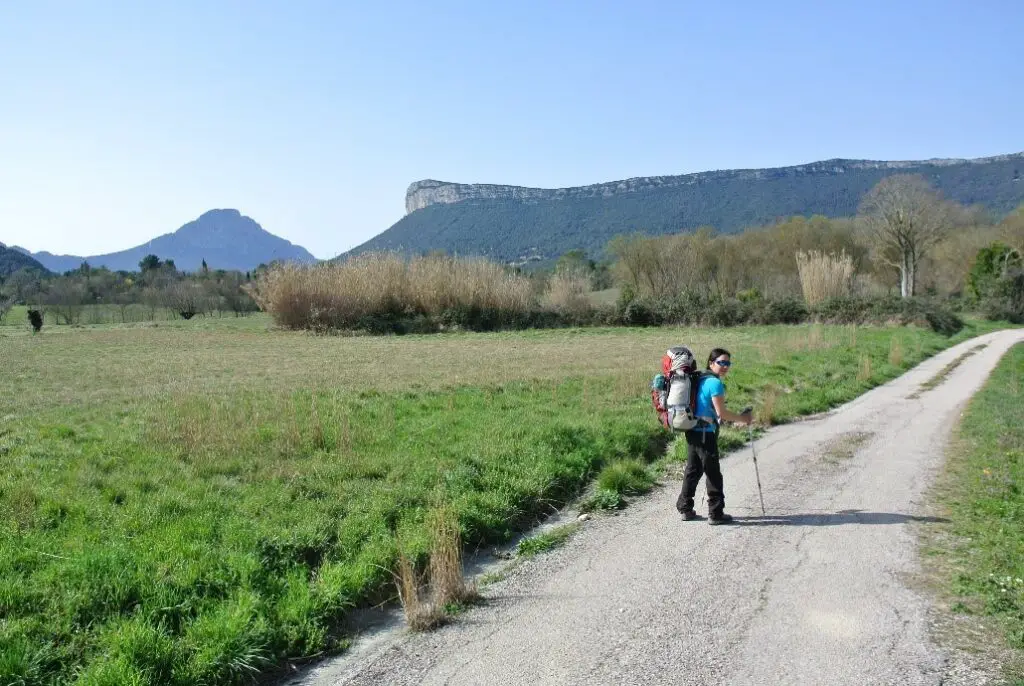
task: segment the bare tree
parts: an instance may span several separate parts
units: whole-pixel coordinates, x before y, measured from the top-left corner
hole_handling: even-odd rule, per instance
[[[219,307],[224,307],[229,311],[233,312],[236,317],[259,310],[250,296],[243,288],[245,284],[242,273],[236,272],[228,272],[223,275],[215,285],[212,300],[216,301]]]
[[[1000,225],[1002,232],[1002,236],[1004,241],[1017,250],[1024,253],[1024,202],[1018,208],[1004,219]]]
[[[711,230],[705,228],[694,232],[652,237],[636,234],[629,236],[618,236],[609,243],[608,251],[617,259],[614,269],[619,282],[628,286],[636,293],[657,298],[670,297],[683,292],[707,294],[716,282],[717,265],[711,247],[715,239]]]
[[[863,198],[858,212],[874,242],[878,259],[899,271],[902,298],[914,296],[919,266],[923,257],[945,236],[951,225],[951,206],[918,175],[893,175],[883,179]]]
[[[189,320],[197,314],[204,314],[208,308],[208,296],[200,283],[190,280],[183,280],[169,286],[165,292],[166,304],[184,319]]]
[[[79,324],[83,312],[88,302],[88,294],[84,282],[70,276],[65,276],[54,280],[49,286],[41,301],[53,312],[58,324],[62,321],[67,325]]]
[[[17,302],[24,303],[34,298],[42,289],[41,280],[38,274],[32,270],[27,268],[22,268],[9,276],[5,282],[5,292]]]

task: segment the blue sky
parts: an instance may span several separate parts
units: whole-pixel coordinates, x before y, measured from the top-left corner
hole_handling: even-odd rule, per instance
[[[385,230],[403,215],[405,188],[417,179],[565,187],[632,177],[742,167],[780,166],[836,157],[887,159],[984,156],[1024,150],[1024,4],[1018,1],[702,2],[444,2],[261,2],[234,0],[139,2],[33,0],[0,3],[0,242],[59,253],[96,254],[124,249],[175,229],[210,208],[234,207],[321,258],[333,256]]]

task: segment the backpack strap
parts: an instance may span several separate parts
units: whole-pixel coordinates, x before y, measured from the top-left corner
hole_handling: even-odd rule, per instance
[[[706,370],[694,374],[694,378],[691,382],[691,404],[696,414],[697,407],[697,397],[699,393],[700,387],[706,378],[714,375],[711,371]],[[716,432],[720,429],[720,424],[717,417],[713,417],[713,421],[709,423],[706,419],[698,417],[699,422],[697,427],[709,426],[713,426]]]

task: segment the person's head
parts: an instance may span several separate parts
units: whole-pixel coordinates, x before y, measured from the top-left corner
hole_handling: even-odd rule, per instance
[[[718,376],[724,376],[729,370],[731,363],[731,355],[728,350],[721,348],[713,348],[709,355],[707,365],[707,369]]]

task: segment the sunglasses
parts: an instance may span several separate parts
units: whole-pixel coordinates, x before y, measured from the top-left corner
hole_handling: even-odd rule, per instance
[[[731,361],[727,360],[715,360],[715,364],[716,364],[722,367],[726,367],[727,368],[731,366]]]

